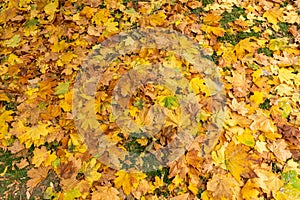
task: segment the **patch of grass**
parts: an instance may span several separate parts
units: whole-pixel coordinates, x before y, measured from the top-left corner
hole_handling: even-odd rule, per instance
[[[229,24],[228,23],[232,22],[239,18],[241,15],[246,18],[246,14],[244,9],[243,8],[234,6],[231,12],[226,11],[222,13],[222,19],[220,21],[222,27],[226,29],[230,28]]]
[[[259,105],[259,108],[267,110],[269,110],[271,106],[270,104],[270,100],[269,99],[265,99],[264,102]]]
[[[226,32],[223,37],[219,37],[218,40],[222,42],[226,42],[224,41],[228,42],[233,45],[236,45],[238,42],[237,36],[233,34],[230,34]]]
[[[227,66],[223,68],[223,70],[224,72],[232,70],[231,69],[231,68]]]
[[[162,169],[150,171],[146,173],[148,177],[153,178],[154,181],[155,176],[157,176],[161,178],[163,177],[163,179],[164,183],[169,184],[171,183],[173,178],[170,179],[168,178],[169,174],[169,168],[165,167],[162,168]]]
[[[128,141],[125,142],[124,146],[127,150],[128,152],[137,153],[141,153],[145,150],[146,146],[142,146],[135,140],[139,139],[138,137],[130,136],[128,140]]]
[[[61,142],[55,141],[50,143],[46,142],[45,144],[47,151],[51,150],[55,150],[56,151],[57,150],[60,145],[61,147]]]
[[[222,56],[218,55],[217,54],[214,50],[212,57],[211,55],[211,59],[217,66],[219,62],[219,58]]]
[[[226,32],[224,36],[223,37],[219,37],[218,40],[222,42],[227,42],[233,45],[236,45],[239,41],[249,37],[259,37],[260,34],[259,33],[252,30],[249,32],[239,32],[236,34],[230,34]]]
[[[142,99],[138,98],[137,97],[133,103],[133,106],[136,107],[140,110],[142,110],[144,105],[144,101]]]
[[[209,5],[210,4],[214,3],[214,0],[202,0],[202,5],[205,6]]]
[[[123,5],[127,6],[127,4],[132,0],[123,0]]]
[[[293,37],[289,32],[290,25],[287,23],[283,22],[279,22],[278,25],[280,28],[279,33],[280,33],[284,36],[289,37]]]
[[[272,51],[268,48],[266,47],[262,47],[264,48],[259,48],[257,51],[258,53],[262,53],[266,55],[267,56],[273,56],[273,51]]]
[[[274,39],[280,37],[287,37],[291,39],[292,40],[294,38],[292,34],[290,33],[288,29],[290,28],[290,24],[284,22],[280,22],[278,23],[279,29],[279,30],[270,36],[270,39]]]
[[[25,23],[25,27],[29,28],[28,27],[36,26],[40,25],[40,24],[37,18],[34,18],[29,20]]]
[[[191,8],[191,13],[196,15],[199,16],[200,16],[200,14],[204,12],[203,8],[201,6],[200,8],[192,9]]]
[[[18,162],[22,157],[18,157],[14,155],[13,155],[8,151],[4,152],[3,150],[0,150],[0,173],[4,172],[5,168],[8,167],[6,172],[4,176],[0,177],[0,191],[2,199],[26,199],[26,183],[29,178],[27,176],[27,170],[26,168],[20,169],[13,165],[14,162]]]
[[[282,7],[282,8],[287,6],[289,3],[290,2],[287,1],[283,2],[281,5],[280,3],[280,7]]]
[[[201,199],[201,196],[203,192],[204,192],[202,188],[200,187],[196,196],[200,199]]]
[[[272,172],[275,173],[280,173],[281,171],[281,169],[279,169],[276,162],[272,162]]]
[[[17,109],[17,108],[14,102],[3,102],[3,106],[4,105],[6,110],[9,111],[9,110],[16,111]]]

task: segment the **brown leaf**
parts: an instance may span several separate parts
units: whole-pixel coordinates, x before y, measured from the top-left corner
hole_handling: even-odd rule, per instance
[[[285,139],[289,145],[287,148],[290,150],[294,159],[298,159],[300,155],[300,131],[296,128],[292,126],[290,126],[286,124],[281,124],[277,125],[277,126],[279,134],[281,134],[284,140]]]
[[[179,158],[180,159],[174,161],[169,164],[170,170],[169,176],[168,176],[169,178],[174,177],[175,177],[178,173],[181,178],[184,178],[188,171],[188,169],[186,161],[184,157],[183,157]]]
[[[285,141],[286,140],[280,139],[279,139],[275,141],[274,140],[272,144],[268,144],[267,146],[275,155],[278,159],[285,162],[286,160],[292,156],[291,152],[290,151],[286,149],[287,145]]]
[[[19,152],[24,149],[25,149],[25,146],[22,144],[20,144],[19,140],[15,140],[13,144],[13,146],[9,147],[8,146],[8,150],[12,152],[14,154]]]
[[[241,189],[239,184],[231,175],[231,174],[224,175],[222,174],[214,174],[212,178],[207,184],[207,190],[212,191],[212,194],[215,200],[220,200],[224,198],[229,199],[241,199],[240,196],[240,191]]]
[[[35,187],[43,180],[48,176],[48,173],[50,169],[50,167],[42,167],[44,166],[37,168],[33,168],[28,171],[27,174],[30,179],[31,180],[28,180],[26,184],[29,189],[30,192],[32,192]]]
[[[29,164],[26,159],[22,158],[19,163],[16,164],[16,166],[20,169],[22,169],[29,165]]]

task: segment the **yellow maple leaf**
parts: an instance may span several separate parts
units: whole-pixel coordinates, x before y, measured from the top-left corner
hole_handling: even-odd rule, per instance
[[[62,65],[69,64],[72,60],[72,59],[77,57],[77,55],[71,52],[66,52],[68,53],[64,53],[60,56],[60,60],[57,61],[57,65],[60,66],[64,66]]]
[[[263,73],[262,69],[260,68],[258,69],[252,73],[252,78],[254,79],[252,79],[254,83],[258,85],[257,83],[259,83],[259,81],[261,77],[261,76]]]
[[[211,154],[213,162],[216,166],[220,166],[221,168],[226,169],[225,160],[225,151],[226,145],[221,145],[223,146],[219,149],[214,151],[213,150]]]
[[[33,152],[34,154],[33,158],[32,159],[32,164],[36,165],[35,166],[35,167],[39,167],[48,157],[48,155],[47,150],[45,146],[42,146],[41,149],[37,148],[35,148]]]
[[[253,181],[256,184],[266,193],[270,195],[272,192],[274,196],[275,194],[284,184],[284,183],[278,176],[280,175],[275,174],[270,170],[267,171],[263,169],[256,169],[253,171],[257,174],[258,178],[254,178]]]
[[[268,48],[273,51],[282,50],[288,43],[288,38],[284,37],[286,38],[281,38],[271,39],[269,42]]]
[[[4,106],[1,110],[1,106],[0,108],[0,139],[7,138],[9,138],[10,137],[8,131],[9,126],[7,122],[9,122],[14,118],[11,116],[14,112],[10,110],[10,111],[5,110]]]
[[[85,15],[86,15],[87,18],[89,18],[93,17],[95,11],[97,11],[97,9],[96,8],[92,8],[88,6],[86,6],[81,10],[80,14]]]
[[[250,100],[254,102],[254,103],[258,105],[262,103],[264,100],[263,99],[264,95],[263,92],[255,91],[254,90],[254,94],[250,96]]]
[[[243,187],[241,191],[242,197],[246,200],[250,200],[257,199],[259,194],[259,192],[256,187],[258,186],[250,179],[249,179]]]
[[[223,28],[219,27],[204,25],[201,26],[201,30],[202,30],[209,34],[213,34],[220,37],[224,36],[225,32],[225,30]]]
[[[251,54],[254,54],[255,50],[259,48],[259,45],[255,42],[257,41],[252,41],[250,40],[254,38],[246,38],[242,40],[235,46],[235,48],[234,49],[236,53],[237,58],[242,59],[247,52]]]
[[[218,25],[219,20],[223,17],[216,13],[210,13],[206,15],[203,19],[203,23],[209,25]]]
[[[19,34],[17,34],[15,35],[9,39],[4,41],[3,44],[8,47],[16,47],[18,46],[20,41],[21,41],[21,38]]]
[[[208,181],[207,186],[207,190],[212,192],[212,194],[214,198],[212,199],[219,199],[223,200],[228,199],[239,199],[240,188],[240,184],[229,174],[224,175],[222,174],[217,174],[215,173],[210,181]]]
[[[92,200],[121,200],[121,198],[119,196],[119,192],[116,188],[112,187],[104,186],[96,186],[97,190],[96,191],[92,193]]]
[[[235,145],[232,141],[228,146],[225,151],[225,161],[226,167],[233,176],[237,181],[240,181],[242,175],[250,172],[250,166],[252,162],[251,158],[248,153],[249,149],[249,148],[240,144]]]
[[[51,50],[54,52],[60,52],[64,50],[66,46],[65,41],[66,40],[62,40],[58,42],[54,42],[54,44],[55,45],[51,46]]]
[[[294,73],[293,74],[291,70],[284,68],[280,68],[279,71],[278,77],[281,82],[282,83],[286,83],[292,85],[293,83],[293,79],[295,79],[296,75]]]
[[[69,112],[71,111],[72,106],[72,102],[73,90],[70,90],[72,91],[68,91],[65,95],[64,93],[64,97],[65,98],[61,99],[60,104],[61,107],[64,111]]]
[[[30,128],[23,134],[19,135],[19,137],[18,137],[21,143],[25,144],[26,148],[29,148],[33,143],[35,146],[39,146],[44,143],[44,136],[46,136],[48,135],[50,130],[48,127],[50,125],[46,124],[40,123],[39,124]]]
[[[110,34],[116,33],[118,31],[118,27],[117,27],[119,23],[114,21],[114,18],[110,18],[109,20],[108,18],[108,21],[104,23],[105,28],[106,26],[106,31]]]
[[[274,137],[277,137],[277,133],[276,135],[275,132],[276,129],[273,122],[268,115],[266,115],[263,111],[259,110],[257,110],[256,114],[253,115],[249,117],[249,118],[253,120],[253,122],[250,126],[250,129],[253,130],[259,130],[265,133],[270,133],[274,134]]]
[[[143,179],[147,177],[147,175],[143,173],[137,172],[126,172],[123,170],[121,170],[116,173],[116,174],[118,177],[114,180],[115,186],[117,189],[121,187],[121,185],[126,195],[130,194],[133,188],[137,188],[139,184],[139,182]]]
[[[151,15],[149,21],[152,26],[159,26],[163,25],[164,21],[165,23],[166,15],[162,12],[158,12],[157,14]]]
[[[275,7],[271,9],[266,11],[263,15],[263,17],[267,18],[268,22],[269,22],[274,25],[275,25],[279,22],[277,21],[283,21],[282,15],[283,17],[283,11],[281,7],[280,9],[278,5],[277,7]]]
[[[192,79],[189,84],[192,89],[193,87],[193,89],[195,93],[196,94],[200,94],[198,93],[203,92],[207,95],[205,96],[210,96],[210,92],[209,89],[205,83],[205,80],[198,77],[196,77]]]
[[[254,147],[255,145],[255,141],[254,136],[250,133],[252,133],[250,129],[246,128],[246,129],[243,134],[237,136],[239,142],[250,147]]]
[[[110,14],[109,10],[105,9],[103,9],[99,10],[94,16],[93,15],[92,22],[99,26],[103,25],[103,23],[107,22],[109,18]]]
[[[51,0],[44,8],[44,10],[47,15],[49,15],[49,18],[47,19],[52,20],[54,17],[54,15],[58,6],[58,0],[54,0],[53,3]]]
[[[90,185],[92,185],[93,182],[98,180],[100,179],[102,175],[97,170],[100,168],[101,164],[96,162],[98,161],[94,158],[93,158],[88,162],[83,163],[83,171],[85,175],[85,179],[87,180]]]

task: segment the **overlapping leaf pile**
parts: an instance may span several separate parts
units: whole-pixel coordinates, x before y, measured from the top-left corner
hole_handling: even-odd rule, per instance
[[[87,0],[48,1],[36,0],[5,0],[0,3],[0,134],[1,149],[9,153],[12,158],[21,156],[6,166],[1,161],[1,181],[9,181],[13,170],[27,170],[25,191],[21,179],[6,187],[3,193],[3,198],[70,199],[222,199],[274,199],[278,200],[293,199],[300,199],[300,73],[300,2],[279,0],[261,1],[213,0],[192,1],[186,0],[173,1]],[[77,72],[93,46],[118,33],[138,27],[160,27],[176,30],[192,38],[216,64],[226,91],[226,117],[218,143],[205,159],[201,157],[202,153],[200,147],[205,129],[201,126],[193,144],[185,155],[158,170],[145,173],[135,172],[117,171],[102,164],[90,154],[82,139],[77,133],[74,125],[72,113],[72,90]],[[170,53],[153,49],[143,49],[138,53],[119,57],[106,72],[97,92],[97,115],[99,120],[112,122],[109,105],[114,82],[136,63],[159,62],[182,70],[200,99],[199,103],[203,108],[200,113],[201,124],[205,125],[211,115],[207,89],[209,85],[193,69],[187,62]],[[160,86],[148,84],[132,97],[129,113],[137,122],[143,124],[147,122],[146,116],[149,105],[157,103],[169,109],[171,118],[169,126],[164,129],[154,145],[156,149],[168,144],[174,134],[174,124],[179,119],[175,111],[178,106],[177,101],[168,90]],[[136,138],[127,133],[121,135],[116,127],[104,123],[102,128],[125,149],[139,153],[143,151],[150,142],[145,138]]]

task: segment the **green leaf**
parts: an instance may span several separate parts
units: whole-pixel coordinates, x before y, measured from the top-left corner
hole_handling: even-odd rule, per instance
[[[177,98],[173,96],[168,96],[164,98],[163,101],[165,107],[169,108],[169,109],[173,107],[173,106],[176,107],[178,106]]]
[[[4,45],[6,45],[8,47],[16,47],[18,46],[20,41],[21,41],[21,38],[19,34],[15,35],[11,38],[8,40],[4,41]]]
[[[64,199],[67,200],[74,200],[76,198],[81,196],[81,194],[79,190],[78,189],[75,189],[71,190],[67,191],[69,192],[64,193]]]
[[[59,84],[55,89],[55,93],[53,94],[58,95],[63,95],[67,93],[69,89],[70,82],[65,82],[63,83],[59,83]]]

